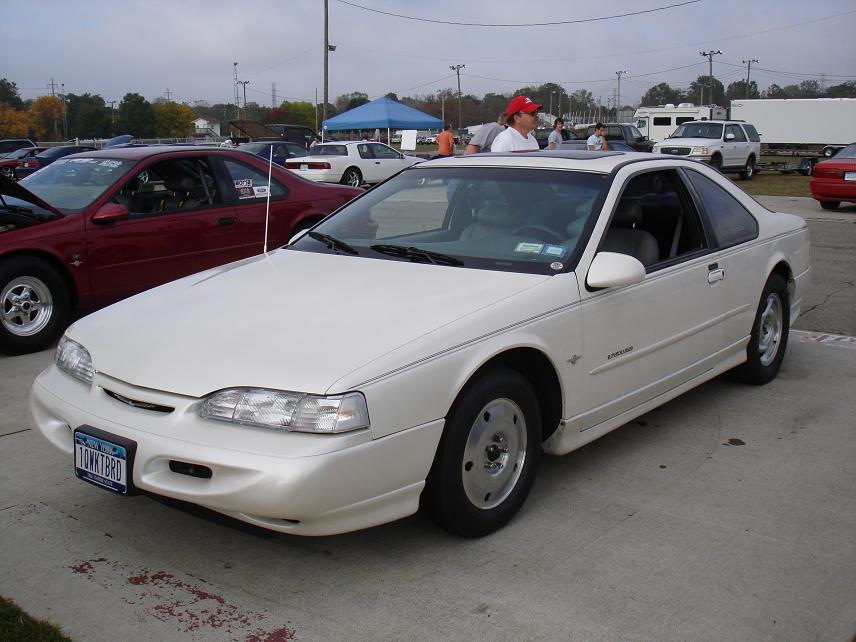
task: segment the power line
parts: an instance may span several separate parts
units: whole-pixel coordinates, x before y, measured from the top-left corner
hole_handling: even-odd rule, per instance
[[[701,2],[703,0],[690,0],[666,6],[614,15],[572,20],[537,23],[473,23],[450,21],[417,17],[382,11],[354,3],[347,0],[336,0],[340,3],[371,12],[393,17],[423,22],[448,25],[484,27],[538,27],[596,22],[651,13]]]

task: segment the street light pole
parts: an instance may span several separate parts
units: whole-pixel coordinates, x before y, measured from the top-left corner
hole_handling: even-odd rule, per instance
[[[751,66],[753,62],[758,64],[759,60],[757,59],[751,59],[749,60],[743,60],[742,63],[747,65],[746,92],[746,99],[749,99],[749,87]]]
[[[713,88],[712,60],[713,56],[722,54],[722,50],[712,50],[708,51],[704,51],[698,53],[701,55],[708,58],[710,67],[709,74],[709,87],[708,98],[711,105],[713,104],[713,96],[712,92]]]
[[[240,102],[238,90],[238,78],[237,67],[238,63],[234,61],[233,66],[233,79],[234,93],[236,109],[236,120],[240,120]]]
[[[457,75],[458,93],[458,102],[459,122],[458,133],[459,137],[461,136],[462,124],[462,109],[461,105],[462,97],[461,93],[460,72],[461,68],[466,68],[466,64],[458,64],[450,66],[450,70],[455,71]]]
[[[445,129],[445,89],[437,90],[441,98],[441,121],[443,121],[443,126]]]

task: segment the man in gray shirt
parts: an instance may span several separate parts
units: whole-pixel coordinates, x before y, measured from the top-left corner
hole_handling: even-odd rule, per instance
[[[564,122],[562,118],[556,118],[554,121],[554,130],[549,134],[548,141],[548,149],[551,150],[559,149],[563,140],[562,131],[564,127]]]
[[[471,154],[483,152],[490,152],[492,144],[497,135],[505,129],[504,123],[506,118],[505,112],[501,112],[498,116],[496,122],[482,125],[466,147],[465,154]]]

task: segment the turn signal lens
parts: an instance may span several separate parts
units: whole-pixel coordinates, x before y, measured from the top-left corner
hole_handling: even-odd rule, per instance
[[[55,363],[62,371],[79,380],[87,384],[91,384],[94,377],[94,369],[92,365],[91,356],[87,349],[80,344],[63,336],[58,345],[55,354]]]

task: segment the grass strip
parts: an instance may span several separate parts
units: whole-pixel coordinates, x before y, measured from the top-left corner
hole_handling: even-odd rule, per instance
[[[62,634],[59,628],[46,622],[34,619],[28,615],[13,602],[6,598],[0,596],[0,642],[71,642],[70,638]]]

